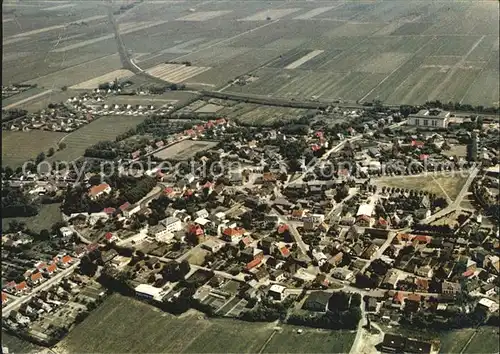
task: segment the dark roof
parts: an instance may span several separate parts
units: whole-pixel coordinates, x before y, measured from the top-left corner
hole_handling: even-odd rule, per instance
[[[405,350],[406,353],[430,353],[431,349],[431,343],[411,339],[407,339],[406,341]]]
[[[381,344],[385,347],[388,347],[401,350],[401,353],[405,345],[405,338],[401,336],[392,334],[386,334],[384,335],[383,344]]]
[[[303,309],[311,311],[315,311],[326,312],[327,306],[328,303],[331,296],[331,293],[329,293],[321,291],[317,291],[310,294],[305,301],[302,307]]]

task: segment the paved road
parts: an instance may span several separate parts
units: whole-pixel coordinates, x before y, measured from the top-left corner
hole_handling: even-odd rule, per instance
[[[78,258],[75,263],[66,269],[63,270],[37,287],[32,289],[30,293],[15,300],[5,306],[2,310],[2,317],[7,318],[12,310],[16,310],[24,303],[28,301],[39,292],[43,290],[47,289],[61,281],[65,277],[69,275],[79,266],[80,261]]]

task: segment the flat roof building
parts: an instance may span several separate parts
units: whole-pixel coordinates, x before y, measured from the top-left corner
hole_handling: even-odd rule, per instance
[[[419,127],[438,128],[447,128],[449,123],[450,113],[451,112],[435,109],[430,110],[424,109],[415,114],[408,115],[407,125]]]

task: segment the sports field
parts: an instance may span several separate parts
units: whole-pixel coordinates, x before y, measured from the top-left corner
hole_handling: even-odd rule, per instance
[[[199,313],[191,312],[179,317],[175,317],[137,300],[114,294],[103,303],[100,308],[72,330],[67,337],[54,348],[57,353],[84,352],[95,352],[106,353],[113,352],[128,353],[132,352],[209,353],[243,353],[274,352],[298,352],[307,353],[330,352],[344,352],[349,350],[354,338],[354,334],[337,331],[320,331],[313,329],[305,329],[302,338],[295,334],[295,327],[283,326],[283,331],[274,333],[274,323],[254,323],[225,319],[207,319]]]

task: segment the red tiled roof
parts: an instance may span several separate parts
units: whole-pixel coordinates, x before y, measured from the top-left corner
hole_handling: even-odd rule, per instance
[[[387,226],[388,224],[387,220],[383,219],[385,218],[380,217],[378,221],[379,224],[383,226]]]
[[[414,236],[413,240],[417,240],[415,241],[425,243],[430,243],[431,239],[431,237],[429,236],[421,235],[417,235],[415,236]]]
[[[287,256],[290,254],[290,250],[286,247],[282,247],[281,249],[280,247],[280,251],[282,255],[282,256],[286,257]]]
[[[286,224],[283,224],[279,225],[278,229],[278,233],[281,234],[289,230],[289,226]]]
[[[223,233],[224,233],[224,235],[232,237],[233,236],[240,236],[244,234],[245,230],[242,228],[226,228]]]
[[[247,246],[253,241],[250,237],[243,237],[241,241],[241,242]]]
[[[214,183],[208,182],[202,187],[205,188],[212,188],[213,184]]]
[[[223,118],[218,119],[216,120],[216,124],[222,124],[226,123],[226,120]]]
[[[120,206],[119,209],[122,211],[124,211],[128,209],[131,205],[129,202],[126,202]]]
[[[393,301],[397,303],[402,303],[405,297],[404,298],[404,293],[400,292],[397,292],[394,294]]]
[[[420,160],[423,161],[429,158],[429,155],[427,154],[420,154],[419,157]]]
[[[34,282],[41,279],[42,278],[42,274],[39,272],[37,272],[31,275],[31,281]]]
[[[321,149],[321,147],[319,145],[315,144],[314,143],[311,147],[312,151],[317,151]]]
[[[197,236],[200,236],[204,234],[204,230],[203,229],[200,225],[196,224],[191,224],[193,225],[190,225],[188,232]]]
[[[338,175],[341,176],[349,176],[349,170],[347,169],[341,169],[338,171]]]
[[[94,186],[90,188],[89,193],[90,195],[95,196],[101,193],[110,187],[107,183],[101,183],[101,184]]]
[[[21,291],[27,288],[27,283],[24,281],[20,283],[15,286],[15,288],[17,291]]]
[[[463,273],[462,275],[465,277],[469,277],[473,275],[474,274],[474,270],[470,269],[472,270],[469,270]]]
[[[112,239],[113,238],[113,234],[111,232],[107,232],[105,235],[106,240],[108,240],[108,241]]]
[[[73,261],[72,257],[68,255],[65,255],[61,260],[61,262],[65,264],[69,263]]]
[[[420,302],[422,297],[420,296],[422,295],[416,294],[410,294],[407,296],[407,300],[416,302]]]
[[[422,147],[424,146],[424,142],[420,141],[413,140],[411,143],[411,146],[418,147]]]
[[[47,272],[51,273],[55,271],[57,269],[57,265],[54,263],[51,264],[46,268]]]
[[[427,290],[429,286],[428,284],[428,280],[423,278],[417,278],[415,281],[415,283],[420,289]]]
[[[164,193],[167,194],[169,194],[174,192],[173,188],[169,187],[168,187],[164,189]]]
[[[315,136],[320,138],[323,137],[323,132],[321,131],[317,131],[315,134]]]
[[[115,214],[113,213],[117,210],[115,208],[109,207],[108,208],[104,208],[103,211],[105,213],[109,215],[111,214]]]
[[[6,303],[9,299],[8,298],[6,293],[2,292],[2,304]]]
[[[257,258],[253,260],[246,265],[246,269],[249,270],[255,267],[261,263],[261,259],[259,258]]]
[[[6,284],[6,288],[14,288],[16,285],[15,281],[10,281],[10,282]]]
[[[42,270],[43,269],[48,265],[44,262],[41,263],[36,266],[36,267],[38,270]]]

